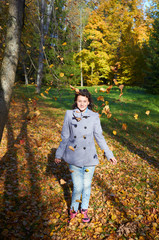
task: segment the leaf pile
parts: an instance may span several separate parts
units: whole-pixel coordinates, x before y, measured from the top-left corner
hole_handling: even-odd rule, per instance
[[[134,153],[115,139],[105,135],[109,146],[114,152],[118,161],[117,165],[113,166],[103,158],[103,152],[98,148],[98,152],[100,163],[96,168],[95,174],[93,180],[91,197],[90,201],[89,214],[92,219],[91,223],[87,224],[82,223],[80,212],[68,225],[68,210],[71,202],[72,184],[70,176],[70,172],[67,165],[62,161],[58,166],[54,162],[55,153],[60,141],[60,136],[65,110],[53,108],[42,102],[38,102],[35,111],[34,100],[30,101],[25,98],[21,100],[15,97],[12,102],[7,125],[4,133],[0,151],[0,233],[1,239],[86,239],[146,239],[159,239],[159,189],[158,191],[159,182],[158,165],[149,164],[143,157]],[[38,111],[36,116],[29,113]]]

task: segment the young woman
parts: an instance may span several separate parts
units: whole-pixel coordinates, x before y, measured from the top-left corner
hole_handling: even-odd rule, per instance
[[[77,214],[82,194],[81,211],[83,215],[82,222],[90,222],[90,219],[87,214],[89,203],[90,196],[91,192],[91,185],[95,167],[99,162],[95,146],[94,137],[104,154],[107,158],[112,164],[116,164],[117,162],[112,152],[108,147],[103,135],[99,117],[98,113],[92,112],[92,99],[90,94],[87,89],[83,89],[76,93],[73,106],[73,110],[68,110],[65,115],[64,122],[61,135],[62,140],[56,152],[55,161],[57,164],[61,162],[61,158],[68,163],[71,174],[73,185],[72,199],[70,211],[70,219],[74,218]]]

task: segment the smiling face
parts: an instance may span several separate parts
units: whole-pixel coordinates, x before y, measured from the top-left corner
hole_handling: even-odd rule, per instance
[[[89,101],[87,97],[85,96],[79,95],[77,98],[77,107],[78,107],[80,111],[84,112],[88,106],[89,105]]]

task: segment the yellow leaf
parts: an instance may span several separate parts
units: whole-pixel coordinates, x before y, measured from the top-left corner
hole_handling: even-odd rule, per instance
[[[117,131],[113,130],[113,134],[116,135],[117,135]]]
[[[65,41],[62,45],[64,46],[68,44],[66,43]]]
[[[73,151],[75,151],[75,149],[71,146],[69,146],[69,149]]]
[[[60,75],[60,77],[64,77],[64,73],[61,72]]]
[[[60,179],[60,184],[63,185],[67,182],[63,179]]]
[[[89,169],[84,170],[87,172],[89,172]]]
[[[118,86],[118,83],[116,79],[113,79],[113,80],[116,86],[117,84]]]
[[[95,90],[96,94],[97,92],[97,87]]]
[[[102,88],[101,87],[99,91],[102,92],[106,92],[106,89]]]
[[[59,59],[62,61],[65,59],[62,57]]]
[[[147,114],[145,115],[149,115],[150,113],[150,111],[148,109],[145,113]]]
[[[108,105],[110,103],[107,101],[105,101],[105,105]]]
[[[134,117],[137,121],[138,117],[138,114],[134,114]]]
[[[43,46],[43,49],[45,49],[45,46]]]
[[[52,68],[54,65],[52,64],[48,67]]]

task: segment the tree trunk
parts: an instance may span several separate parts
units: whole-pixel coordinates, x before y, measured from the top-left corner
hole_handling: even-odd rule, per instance
[[[44,21],[45,9],[45,0],[41,0],[41,11],[39,11],[40,13],[40,39],[39,56],[38,69],[37,78],[37,82],[36,80],[37,85],[36,92],[39,93],[40,93],[42,81],[43,71],[44,63],[43,65],[44,59],[44,49],[43,49],[45,41],[44,38],[48,33],[51,17],[52,10],[53,6],[53,2],[50,0],[48,0],[48,2],[46,6],[46,12],[47,16],[46,21]]]
[[[20,42],[21,30],[23,23],[23,16],[24,12],[25,0],[9,0],[9,4],[8,23],[6,36],[6,40],[4,56],[2,62],[1,68],[0,83],[0,143],[1,141],[3,132],[7,119],[12,92],[15,80],[15,77],[18,61]]]

